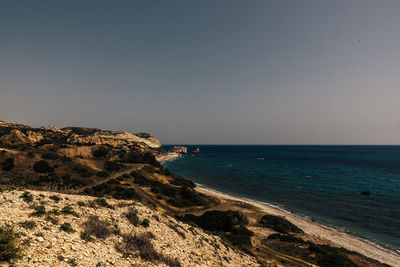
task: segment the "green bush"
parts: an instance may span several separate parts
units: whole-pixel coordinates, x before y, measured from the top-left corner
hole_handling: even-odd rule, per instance
[[[78,215],[73,209],[71,206],[67,205],[68,206],[64,206],[61,211],[62,214],[74,215],[74,216],[78,217]]]
[[[145,219],[144,218],[140,224],[142,226],[146,228],[148,228],[150,225],[150,220],[146,218]]]
[[[285,234],[290,232],[297,233],[304,233],[303,231],[293,224],[284,218],[272,215],[265,215],[261,218],[260,223],[262,226],[270,228],[278,232],[283,233]]]
[[[14,168],[15,164],[14,163],[14,159],[12,158],[8,158],[4,161],[6,162],[3,162],[2,166],[2,170],[4,171],[8,171]]]
[[[51,167],[46,161],[42,160],[37,162],[36,162],[33,167],[33,170],[40,173],[49,173],[54,172],[54,168]]]
[[[66,233],[71,233],[75,232],[75,231],[72,227],[70,223],[64,223],[60,226],[60,230],[63,231],[68,232]]]
[[[14,260],[20,259],[22,256],[22,249],[19,245],[19,234],[15,233],[12,227],[8,225],[3,225],[5,226],[0,226],[0,262],[10,262]]]
[[[110,172],[114,172],[118,171],[122,169],[123,165],[115,161],[106,161],[105,163],[104,161],[104,166],[105,170]]]
[[[83,240],[88,242],[93,240],[93,238],[92,238],[90,233],[85,231],[84,231],[80,233],[80,238]]]
[[[35,221],[31,220],[30,221],[26,220],[24,221],[19,223],[19,227],[20,226],[25,229],[30,230],[34,229],[36,226],[36,225]]]
[[[110,209],[114,209],[114,207],[107,202],[106,199],[102,198],[98,198],[95,200],[97,204],[103,207],[105,207]]]
[[[38,206],[34,207],[34,209],[35,211],[30,214],[30,216],[34,216],[39,217],[46,214],[46,210],[44,206]]]
[[[93,151],[92,153],[93,157],[98,158],[98,159],[101,158],[106,158],[108,155],[110,151],[105,147],[99,147],[99,148]]]
[[[61,200],[58,196],[54,195],[50,196],[49,198],[53,200],[57,203]]]
[[[55,160],[59,158],[60,156],[56,153],[52,152],[48,152],[43,154],[42,155],[42,159],[48,159]]]
[[[31,202],[33,201],[33,197],[31,193],[27,191],[26,191],[19,197],[21,198],[26,202]]]
[[[96,176],[102,178],[104,178],[109,177],[109,173],[105,171],[100,171],[96,173]]]

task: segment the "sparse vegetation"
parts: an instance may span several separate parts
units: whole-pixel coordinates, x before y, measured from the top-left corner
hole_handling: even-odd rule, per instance
[[[103,239],[108,237],[111,233],[108,223],[105,222],[101,220],[98,216],[93,216],[92,214],[84,224],[84,231],[96,237],[96,238]]]
[[[55,195],[51,195],[53,196],[48,197],[53,200],[57,203],[61,200],[61,198]]]
[[[50,221],[53,225],[57,225],[59,223],[59,219],[50,215],[47,215],[45,218],[46,221]]]
[[[68,206],[64,206],[61,211],[62,214],[74,215],[74,216],[78,217],[78,215],[73,209],[71,206],[67,205]]]
[[[272,215],[265,215],[261,218],[260,223],[262,226],[270,228],[278,232],[283,233],[287,233],[291,232],[296,233],[304,233],[303,231],[293,224],[284,218]]]
[[[102,198],[98,198],[95,200],[98,205],[104,207],[111,209],[114,209],[114,207],[107,202],[106,199]]]
[[[102,146],[103,147],[100,147],[92,152],[93,157],[98,158],[96,159],[106,158],[110,152],[106,147]]]
[[[36,222],[32,220],[26,220],[24,221],[19,223],[19,227],[20,226],[25,229],[30,230],[34,229],[36,226]]]
[[[72,227],[70,223],[64,223],[60,226],[60,230],[63,231],[68,232],[66,233],[71,233],[75,232],[75,231]]]
[[[37,162],[33,165],[33,170],[40,173],[49,173],[54,172],[54,168],[53,168],[49,165],[47,161],[42,160]]]
[[[34,216],[38,217],[42,216],[46,214],[46,210],[44,206],[35,206],[34,208],[34,212],[31,213],[30,216]]]
[[[14,230],[12,226],[8,225],[2,225],[4,226],[0,226],[0,263],[3,262],[11,262],[18,259],[22,257],[22,249],[19,244],[19,236]]]
[[[145,219],[144,218],[140,224],[142,226],[146,228],[148,228],[150,225],[150,220],[146,218]]]
[[[133,235],[131,234],[123,235],[123,244],[117,244],[116,247],[117,250],[125,255],[131,255],[138,251],[141,258],[147,261],[155,262],[157,261],[162,262],[166,264],[171,267],[181,267],[179,260],[167,257],[156,251],[150,239],[152,239],[145,233],[142,234],[137,234]]]
[[[33,197],[31,193],[27,191],[26,191],[19,197],[21,198],[26,202],[31,202],[33,201]]]
[[[14,162],[14,158],[7,158],[2,164],[2,170],[5,171],[9,171],[13,169],[15,165]]]
[[[137,211],[135,209],[131,208],[125,213],[125,215],[128,220],[132,225],[137,226],[139,224],[140,220],[137,214]]]
[[[92,238],[90,233],[85,231],[84,231],[80,233],[80,238],[83,240],[88,242],[93,240],[93,238]]]
[[[105,170],[111,172],[115,172],[121,170],[123,167],[123,165],[115,161],[106,161],[104,164],[104,166]]]
[[[55,160],[59,158],[60,156],[56,153],[52,152],[48,152],[43,154],[42,155],[42,159],[46,159]]]

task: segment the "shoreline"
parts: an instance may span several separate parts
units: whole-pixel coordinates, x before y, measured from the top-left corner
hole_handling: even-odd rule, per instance
[[[330,243],[333,246],[340,247],[357,252],[363,255],[389,265],[394,266],[400,266],[400,254],[393,250],[381,246],[368,240],[345,233],[339,230],[319,223],[302,216],[292,213],[274,205],[250,199],[238,197],[212,189],[196,183],[196,190],[201,193],[223,199],[244,202],[258,208],[262,211],[269,214],[284,217],[303,230],[306,234],[312,238]]]

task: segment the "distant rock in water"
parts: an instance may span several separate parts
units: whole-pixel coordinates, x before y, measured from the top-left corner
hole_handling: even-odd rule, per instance
[[[368,191],[362,191],[360,194],[362,195],[369,196],[372,194]]]

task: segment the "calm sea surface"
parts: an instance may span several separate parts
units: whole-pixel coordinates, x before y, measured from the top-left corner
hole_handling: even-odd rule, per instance
[[[178,160],[166,163],[165,167],[172,171],[207,187],[237,196],[273,204],[300,215],[310,217],[319,222],[370,240],[377,243],[396,250],[400,251],[400,146],[224,146],[199,145],[195,146],[188,146],[189,152],[199,146],[201,152],[193,158],[189,154]],[[371,195],[360,195],[364,191],[369,191]],[[164,146],[168,150],[171,146]]]

